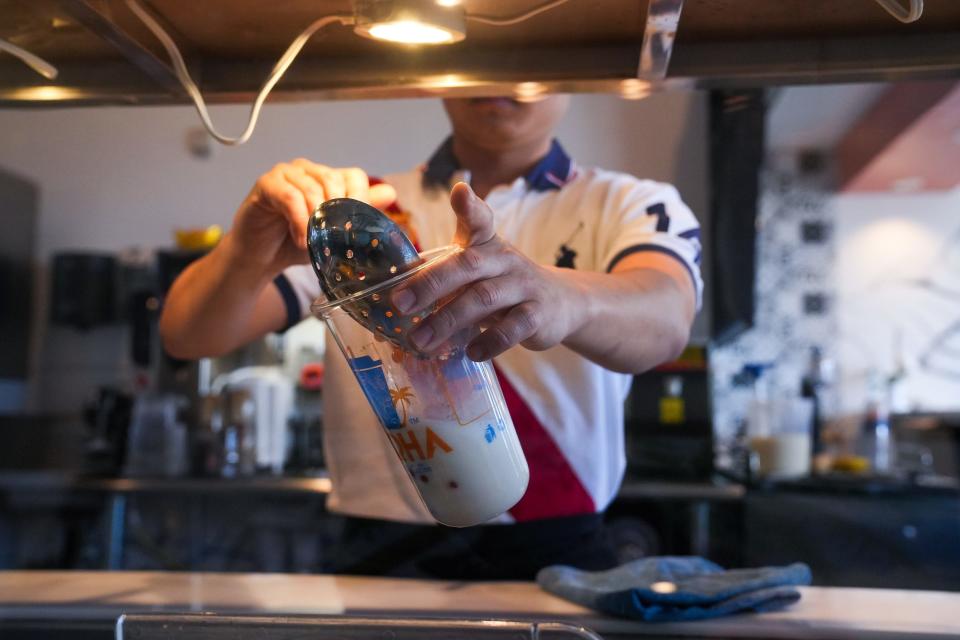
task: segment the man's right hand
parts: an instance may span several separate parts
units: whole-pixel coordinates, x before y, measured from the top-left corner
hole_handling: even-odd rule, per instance
[[[278,165],[260,177],[236,213],[231,230],[213,251],[191,264],[176,280],[167,294],[159,330],[170,355],[186,359],[222,355],[268,332],[282,328],[287,320],[285,305],[277,289],[269,282],[289,265],[307,262],[306,229],[311,212],[326,200],[339,197],[351,197],[381,208],[390,205],[396,197],[392,187],[381,184],[370,187],[367,175],[361,169],[337,169],[300,159]]]
[[[237,211],[230,235],[230,241],[237,256],[248,264],[254,261],[262,271],[272,276],[277,274],[290,265],[308,262],[306,250],[306,233],[309,216],[324,201],[335,198],[348,197],[363,201],[379,208],[387,207],[397,198],[393,187],[385,184],[370,186],[367,174],[359,168],[334,168],[314,163],[305,159],[296,159],[291,162],[278,164],[259,178]]]

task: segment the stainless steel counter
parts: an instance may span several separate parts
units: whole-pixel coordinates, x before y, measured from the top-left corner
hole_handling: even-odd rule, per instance
[[[36,472],[0,472],[0,491],[81,491],[130,494],[135,493],[182,493],[186,494],[232,492],[251,492],[328,494],[331,489],[331,482],[328,476],[322,475],[315,477],[258,477],[227,479],[209,478],[89,478],[73,474],[42,471]]]
[[[398,618],[455,618],[569,622],[584,625],[605,636],[732,638],[825,639],[930,639],[960,638],[960,593],[803,587],[803,600],[790,609],[778,613],[737,616],[714,621],[652,625],[606,617],[542,592],[535,584],[518,582],[474,583],[352,577],[269,574],[220,574],[137,572],[0,572],[0,636],[4,627],[23,620],[112,621],[125,612],[208,612],[270,616],[313,615],[386,616]]]

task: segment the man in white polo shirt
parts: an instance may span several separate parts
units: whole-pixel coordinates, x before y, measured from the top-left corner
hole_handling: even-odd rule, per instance
[[[624,472],[623,404],[632,376],[676,356],[686,342],[701,292],[699,226],[673,187],[612,172],[576,166],[551,134],[567,106],[567,96],[552,96],[533,104],[504,99],[452,99],[444,102],[454,132],[423,167],[376,182],[357,169],[335,169],[303,160],[279,165],[260,178],[236,215],[232,230],[214,251],[190,267],[170,290],[160,327],[170,353],[187,358],[224,353],[255,337],[299,323],[321,291],[304,252],[308,214],[325,199],[347,196],[370,201],[402,223],[422,251],[455,242],[467,249],[426,278],[418,278],[391,300],[400,313],[413,313],[451,294],[453,299],[410,336],[426,351],[466,325],[487,327],[467,350],[475,360],[492,358],[530,467],[530,482],[524,498],[497,522],[463,531],[434,525],[337,349],[326,350],[325,449],[333,485],[327,508],[346,516],[343,536],[333,556],[333,569],[340,572],[467,578],[530,578],[545,564],[564,563],[591,569],[611,567],[615,557],[602,532],[601,515],[616,494]]]

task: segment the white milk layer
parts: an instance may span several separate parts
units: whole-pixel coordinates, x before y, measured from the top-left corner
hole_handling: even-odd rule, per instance
[[[403,461],[426,506],[438,521],[449,526],[464,527],[483,523],[507,511],[523,497],[529,480],[529,470],[512,421],[507,416],[504,421],[480,419],[463,426],[454,421],[427,421],[387,432],[396,451]]]

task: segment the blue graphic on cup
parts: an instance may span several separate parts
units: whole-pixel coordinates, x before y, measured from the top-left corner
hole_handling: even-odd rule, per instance
[[[491,444],[496,437],[496,432],[493,427],[493,426],[488,424],[484,432],[484,437],[487,442]]]
[[[403,427],[401,419],[396,410],[383,370],[382,362],[367,355],[351,358],[349,363],[362,389],[372,408],[387,429],[394,430]]]

